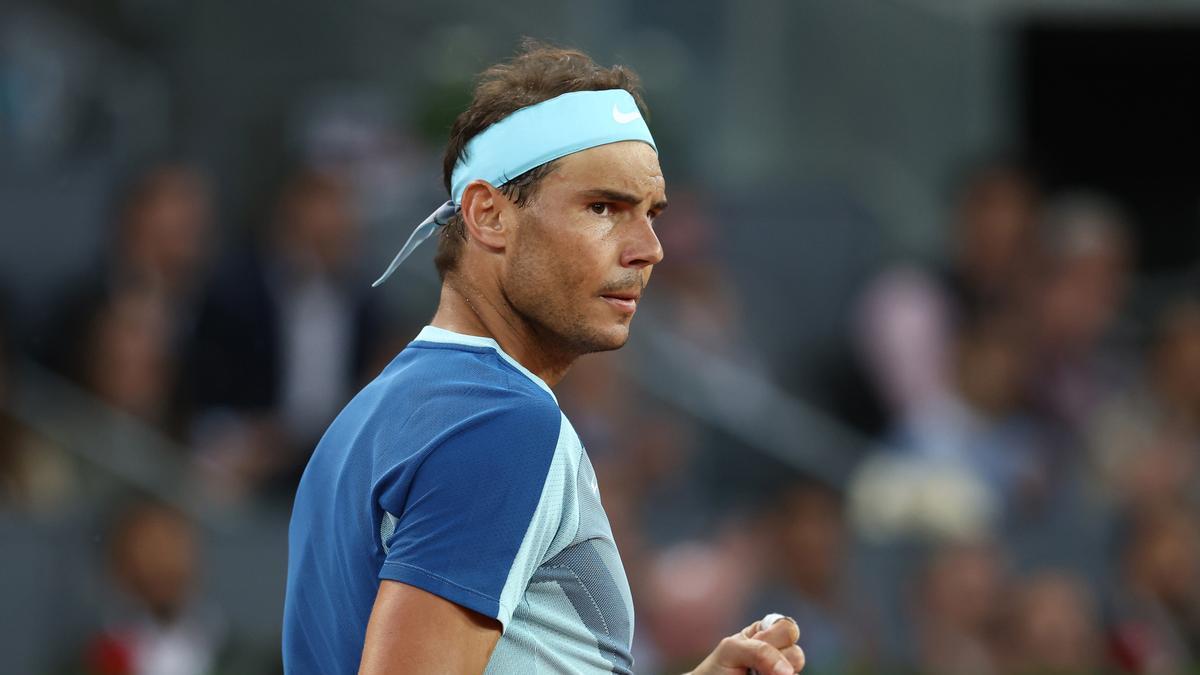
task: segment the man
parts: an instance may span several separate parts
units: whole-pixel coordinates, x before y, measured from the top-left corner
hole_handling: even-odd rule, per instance
[[[282,185],[271,219],[254,245],[221,261],[201,301],[189,353],[189,395],[195,418],[192,441],[223,487],[232,494],[255,491],[290,497],[315,441],[352,393],[378,348],[383,327],[376,304],[352,268],[359,226],[346,187],[332,176],[302,168]]]
[[[292,517],[283,648],[288,673],[549,673],[630,673],[634,607],[587,455],[551,390],[578,356],[621,347],[652,268],[664,256],[652,223],[667,204],[656,148],[642,117],[636,76],[624,68],[601,69],[582,53],[529,44],[517,58],[484,71],[469,107],[454,123],[443,169],[451,199],[420,225],[388,270],[388,275],[420,241],[441,226],[436,262],[443,281],[439,307],[430,325],[336,419],[314,453],[300,485]],[[780,621],[760,632],[758,623],[724,640],[694,674],[792,673],[804,665],[794,622]]]

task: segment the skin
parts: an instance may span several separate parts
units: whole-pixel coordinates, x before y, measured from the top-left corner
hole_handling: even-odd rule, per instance
[[[501,634],[499,622],[464,608],[418,588],[390,580],[382,580],[368,625],[359,671],[360,675],[460,673],[478,674],[483,672]]]
[[[495,187],[480,179],[468,184],[461,203],[467,237],[456,269],[446,277],[432,325],[456,332],[493,338],[503,350],[552,387],[560,381],[575,360],[583,354],[620,348],[628,339],[631,321],[654,266],[663,259],[663,249],[653,228],[654,219],[666,208],[665,183],[655,150],[642,142],[626,141],[596,147],[561,158],[524,206],[517,206]],[[423,591],[398,582],[382,581],[368,626],[360,675],[482,673],[501,634],[499,623]],[[804,661],[794,621],[782,621],[760,632],[757,623],[723,640],[691,675],[743,675],[752,667],[764,675],[800,671]]]

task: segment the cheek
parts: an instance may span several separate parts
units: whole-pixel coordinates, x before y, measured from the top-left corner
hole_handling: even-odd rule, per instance
[[[573,314],[577,312],[591,282],[585,265],[581,263],[576,253],[570,249],[544,248],[527,257],[526,263],[532,268],[522,277],[533,282],[526,290],[526,294],[531,301],[541,305],[558,315]]]
[[[566,296],[574,299],[581,294],[592,295],[606,280],[605,256],[609,248],[605,230],[593,223],[561,220],[557,224],[539,228],[528,241],[523,242],[514,261],[514,276],[538,283],[536,290],[544,296]]]

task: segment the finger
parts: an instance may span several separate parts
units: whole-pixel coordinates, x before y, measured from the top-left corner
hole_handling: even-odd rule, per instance
[[[792,665],[779,650],[763,641],[746,638],[739,636],[724,639],[717,649],[717,660],[720,666],[740,669],[751,668],[763,675],[792,675],[795,671]]]
[[[799,672],[803,669],[806,662],[806,657],[801,647],[797,645],[792,646],[782,650],[781,653],[786,660],[790,663],[795,672]]]
[[[783,620],[777,621],[767,629],[752,634],[752,639],[764,641],[776,648],[782,650],[796,643],[799,637],[799,628],[795,621],[786,616]]]
[[[752,668],[762,675],[792,675],[796,672],[793,666],[780,651],[766,642],[755,640],[750,641],[754,648]]]
[[[748,626],[740,632],[741,637],[750,638],[760,631],[761,621],[756,621]]]

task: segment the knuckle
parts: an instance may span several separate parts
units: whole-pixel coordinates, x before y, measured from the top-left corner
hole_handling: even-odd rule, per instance
[[[769,644],[761,641],[755,645],[754,652],[756,658],[762,663],[772,663],[779,659],[779,651]]]

